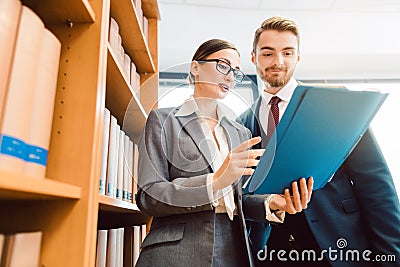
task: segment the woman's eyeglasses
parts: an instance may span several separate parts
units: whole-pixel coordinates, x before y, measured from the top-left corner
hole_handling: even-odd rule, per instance
[[[223,60],[219,59],[206,59],[202,60],[198,60],[198,62],[216,62],[216,70],[222,74],[227,75],[232,71],[233,73],[234,78],[235,82],[239,83],[242,82],[245,76],[245,74],[239,70],[232,67],[230,64]]]

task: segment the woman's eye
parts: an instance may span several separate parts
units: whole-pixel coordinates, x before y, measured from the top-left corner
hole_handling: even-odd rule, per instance
[[[223,64],[219,64],[219,68],[224,70],[228,70],[229,68],[227,65]]]

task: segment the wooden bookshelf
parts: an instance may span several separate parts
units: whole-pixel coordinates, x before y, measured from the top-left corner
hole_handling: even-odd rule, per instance
[[[127,22],[125,23],[119,23],[119,31],[122,38],[122,44],[126,51],[130,56],[134,62],[137,62],[137,69],[139,73],[156,73],[156,68],[153,62],[153,58],[152,57],[143,33],[141,27],[137,13],[135,8],[132,3],[134,1],[128,0],[111,0],[111,16],[118,22]]]
[[[45,179],[34,177],[30,177],[16,173],[0,170],[0,199],[15,200],[48,199],[53,199],[57,200],[66,199],[74,199],[78,200],[81,196],[81,188],[79,187],[64,183],[55,181],[51,179]]]
[[[159,20],[160,18],[160,14],[157,1],[155,0],[143,0],[142,3],[142,8],[143,12],[147,15],[147,18],[155,19]]]
[[[43,0],[39,1],[35,0],[24,0],[23,4],[33,9],[46,23],[50,24],[65,23],[68,21],[72,23],[84,23],[86,22],[91,23],[95,21],[95,13],[89,1],[87,0]]]
[[[135,204],[120,200],[111,198],[107,196],[99,195],[99,214],[98,229],[106,229],[124,227],[128,226],[145,224],[149,221],[149,217],[140,212],[136,204]]]
[[[122,68],[118,62],[110,46],[108,44],[107,65],[107,79],[106,106],[111,110],[113,115],[117,118],[119,125],[123,126],[123,129],[128,136],[136,143],[147,118],[147,115],[142,106],[132,87],[123,74]]]
[[[0,232],[7,233],[22,231],[43,231],[43,236],[40,260],[40,266],[95,266],[97,230],[147,223],[150,218],[140,212],[135,204],[122,201],[99,195],[98,190],[101,162],[104,108],[108,107],[113,115],[123,122],[125,110],[128,106],[132,107],[129,127],[131,138],[135,141],[144,125],[150,105],[147,103],[156,103],[158,86],[149,86],[150,82],[158,85],[158,27],[159,13],[157,0],[142,0],[142,8],[145,16],[149,18],[149,36],[147,41],[143,35],[132,0],[21,0],[22,4],[28,6],[40,16],[47,28],[51,30],[62,43],[50,145],[48,159],[46,178],[40,179],[16,173],[0,170],[0,214],[6,215],[5,219],[0,221]],[[123,75],[121,69],[108,45],[109,15],[116,15],[120,27],[124,47],[135,63],[141,77],[140,100],[136,95],[129,83]]]

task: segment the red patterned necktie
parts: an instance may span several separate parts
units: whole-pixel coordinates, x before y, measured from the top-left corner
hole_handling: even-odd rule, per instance
[[[273,133],[279,121],[279,109],[278,104],[281,100],[279,97],[275,96],[273,96],[270,101],[269,103],[270,105],[270,110],[268,120],[268,124],[267,135],[268,137],[272,136]]]

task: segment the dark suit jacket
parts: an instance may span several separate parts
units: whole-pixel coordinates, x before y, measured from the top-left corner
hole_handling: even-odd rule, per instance
[[[400,266],[400,214],[399,201],[390,172],[371,130],[367,131],[350,155],[336,172],[331,181],[322,189],[313,191],[312,199],[304,213],[313,234],[321,249],[337,249],[336,243],[339,238],[346,238],[348,249],[357,249],[360,253],[367,248],[378,254],[395,255],[397,262],[374,262],[372,266]],[[254,136],[264,135],[258,122],[259,110],[261,99],[260,97],[249,110],[242,114],[241,119],[244,125],[251,130]],[[252,223],[253,232],[251,237],[254,252],[265,247],[271,227],[267,224]],[[360,262],[345,262],[336,260],[331,262],[332,266],[360,266]],[[364,262],[361,266],[367,266],[368,262]]]
[[[214,223],[215,213],[208,197],[206,185],[206,176],[215,171],[208,146],[204,141],[204,134],[195,114],[176,117],[175,115],[179,108],[165,108],[151,111],[140,139],[139,148],[138,185],[137,204],[141,211],[153,217],[151,229],[142,245],[142,250],[137,266],[211,266],[213,253],[214,231]],[[250,131],[237,122],[222,118],[221,125],[225,131],[229,145],[231,149],[251,137]],[[235,187],[236,203],[241,226],[241,235],[246,248],[249,261],[249,267],[253,265],[243,213],[241,184],[239,182]],[[243,201],[252,200],[249,206],[259,214],[265,214],[263,200],[247,195]]]

